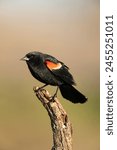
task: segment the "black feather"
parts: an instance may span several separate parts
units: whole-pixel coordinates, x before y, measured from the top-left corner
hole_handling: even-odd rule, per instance
[[[87,99],[82,93],[77,90],[72,86],[67,84],[64,84],[59,87],[61,92],[62,96],[68,100],[74,103],[84,103],[88,100]]]

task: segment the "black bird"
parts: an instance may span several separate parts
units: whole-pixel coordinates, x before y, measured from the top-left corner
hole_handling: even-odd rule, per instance
[[[73,85],[75,85],[75,82],[72,75],[70,74],[69,69],[64,63],[58,60],[54,57],[47,54],[44,54],[40,52],[34,51],[35,52],[31,52],[25,55],[21,60],[25,60],[32,75],[35,78],[41,82],[44,83],[44,86],[43,85],[40,89],[44,87],[48,85],[57,86],[57,89],[54,95],[54,98],[57,94],[58,88],[59,88],[63,97],[68,100],[74,103],[85,103],[87,100],[87,98],[81,93],[72,86]]]

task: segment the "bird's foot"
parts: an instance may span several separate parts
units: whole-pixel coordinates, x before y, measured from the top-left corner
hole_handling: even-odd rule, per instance
[[[46,83],[45,85],[41,87],[35,86],[33,88],[34,91],[37,92],[41,91],[45,91],[46,90],[42,89],[48,85]]]
[[[34,92],[44,91],[43,90],[45,91],[42,87],[34,86],[33,88]]]
[[[56,98],[57,98],[57,94],[55,93],[54,95],[50,97],[50,102],[55,102]]]
[[[50,97],[50,101],[53,102],[55,102],[56,97],[57,98],[58,86],[54,95]]]
[[[33,88],[34,92],[38,92],[39,88],[40,87],[34,86]]]

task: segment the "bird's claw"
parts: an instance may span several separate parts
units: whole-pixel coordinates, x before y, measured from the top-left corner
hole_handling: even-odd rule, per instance
[[[55,98],[57,98],[57,95],[55,93],[54,95],[50,97],[50,102],[55,102]]]
[[[46,90],[37,86],[34,86],[33,89],[35,92],[44,91]]]

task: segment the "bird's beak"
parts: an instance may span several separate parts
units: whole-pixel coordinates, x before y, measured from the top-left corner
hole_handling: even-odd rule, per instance
[[[24,57],[19,60],[25,61],[28,61],[30,59],[28,57],[24,56]]]

